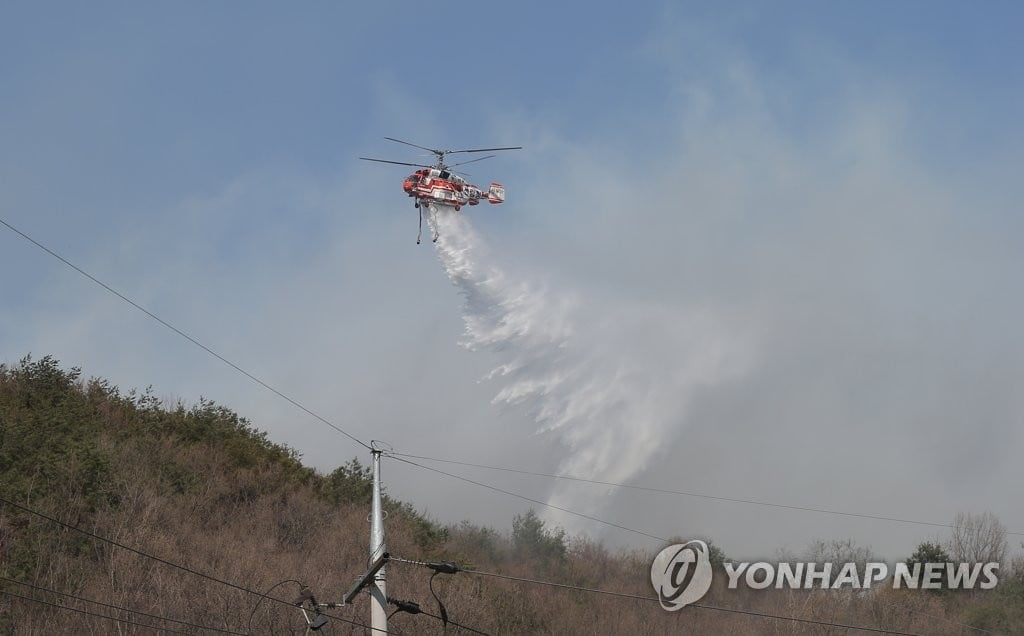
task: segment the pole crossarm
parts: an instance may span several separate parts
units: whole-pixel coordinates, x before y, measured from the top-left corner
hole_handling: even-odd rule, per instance
[[[376,574],[387,562],[390,558],[389,554],[385,552],[374,561],[369,568],[352,586],[344,595],[342,604],[345,605],[351,604],[357,594],[373,581]]]

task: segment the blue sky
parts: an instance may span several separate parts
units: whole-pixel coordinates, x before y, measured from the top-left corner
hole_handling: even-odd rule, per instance
[[[417,151],[383,141],[386,135],[436,147],[521,144],[526,148],[471,167],[472,179],[506,184],[508,204],[473,211],[472,222],[509,275],[580,299],[581,314],[641,325],[609,339],[631,355],[651,351],[650,369],[672,367],[660,354],[699,315],[749,354],[742,373],[695,396],[650,465],[634,467],[637,482],[944,522],[961,510],[993,510],[1012,528],[1024,530],[1016,495],[1024,372],[1020,182],[1024,89],[1019,32],[1023,10],[1014,2],[590,3],[585,10],[556,3],[356,3],[7,3],[0,14],[0,208],[8,221],[283,390],[366,438],[383,438],[429,454],[551,471],[566,461],[560,440],[537,435],[527,413],[490,404],[498,386],[478,381],[494,360],[459,349],[461,300],[442,273],[429,246],[414,246],[415,214],[399,189],[404,168],[360,163],[358,155],[420,161]],[[6,230],[0,236],[0,361],[48,354],[126,387],[153,385],[160,396],[194,402],[202,394],[232,407],[327,471],[360,451],[118,302]],[[761,510],[608,496],[598,510],[614,521],[667,534],[704,533],[734,553],[765,557],[777,546],[799,549],[811,538],[848,536],[897,557],[928,535],[920,528],[778,514],[756,538],[749,531]],[[468,491],[453,500],[426,479],[397,467],[391,488],[446,521],[470,518],[506,528],[517,505]],[[553,487],[544,481],[500,484],[544,499]]]

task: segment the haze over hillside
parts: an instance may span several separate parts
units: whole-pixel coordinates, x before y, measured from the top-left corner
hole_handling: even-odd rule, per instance
[[[79,369],[63,370],[53,358],[25,359],[16,365],[0,366],[0,620],[0,630],[9,633],[148,633],[168,631],[270,634],[303,633],[305,623],[292,603],[302,583],[323,601],[337,599],[363,571],[368,558],[368,472],[356,459],[325,475],[302,465],[294,450],[273,443],[241,416],[206,399],[193,406],[163,403],[150,392],[124,394],[101,379],[84,380]],[[386,498],[388,549],[398,560],[389,565],[389,597],[418,602],[431,616],[399,614],[391,621],[396,633],[442,633],[441,609],[430,590],[430,570],[401,561],[453,561],[468,570],[433,582],[450,623],[493,634],[665,633],[670,632],[759,634],[774,628],[790,633],[819,633],[818,621],[922,633],[961,634],[965,624],[1012,634],[1024,626],[1024,571],[1007,569],[1000,587],[989,593],[880,590],[867,595],[850,591],[764,591],[723,589],[722,575],[702,604],[671,614],[660,609],[649,585],[651,550],[612,552],[598,543],[550,528],[528,508],[516,515],[511,529],[493,529],[473,523],[440,524],[416,511],[416,505]],[[368,611],[362,595],[352,606],[331,610],[329,633],[363,633]],[[822,541],[807,558],[862,558],[870,552],[850,541]],[[570,589],[497,578],[493,574],[557,583]]]

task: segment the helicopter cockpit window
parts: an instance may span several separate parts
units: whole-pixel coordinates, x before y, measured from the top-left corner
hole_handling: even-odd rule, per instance
[[[440,171],[440,178],[447,180],[451,177],[450,173],[446,171],[442,171],[441,173]]]

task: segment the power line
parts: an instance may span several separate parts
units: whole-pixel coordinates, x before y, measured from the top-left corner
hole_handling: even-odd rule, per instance
[[[391,454],[392,459],[478,486],[510,496],[596,522],[625,531],[646,537],[661,542],[667,541],[667,539],[639,530],[572,510],[497,487],[473,480],[468,478],[443,471],[439,469],[417,463]]]
[[[878,633],[899,634],[907,633],[884,629],[842,624],[788,616],[777,615],[736,608],[729,608],[698,603],[693,603],[687,606],[729,613],[737,613],[773,619],[815,624],[823,626],[840,627]],[[615,596],[651,602],[657,602],[658,598],[646,596],[624,593],[546,581],[506,575],[476,570],[464,570],[468,573],[482,576],[498,578],[520,582]]]
[[[915,609],[910,608],[905,611],[918,614],[931,619],[942,620],[953,625],[985,634],[993,634],[994,632],[954,620],[944,616],[940,616]]]
[[[489,636],[488,633],[476,629],[442,617],[431,613],[421,609],[419,613],[436,619],[441,621],[447,625],[451,625],[467,631],[485,636]]]
[[[34,515],[66,528],[114,546],[196,576],[254,595],[291,607],[295,607],[292,603],[259,592],[195,570],[134,548],[84,529],[78,527],[9,500],[0,496],[0,503],[4,504]],[[360,622],[324,613],[328,617],[368,629],[374,629]]]
[[[545,502],[404,459],[408,457],[493,470],[652,492],[818,513],[937,527],[956,528],[953,524],[939,523],[776,503],[601,481],[570,476],[536,472],[392,452],[390,456],[397,460],[459,480],[603,524],[660,541],[664,538]],[[1,224],[83,276],[264,388],[368,450],[372,450],[371,446],[215,351],[192,336],[181,330],[73,263],[0,217]],[[0,502],[16,507],[68,528],[178,569],[253,594],[281,603],[290,604],[286,602],[208,575],[143,552],[0,498]],[[200,628],[226,632],[215,628],[210,628],[97,602],[50,590],[45,591],[112,608]],[[784,617],[771,617],[786,620],[794,620],[871,631],[878,630]],[[694,605],[698,607],[748,613],[741,610]],[[368,626],[339,617],[330,617],[362,627]],[[1005,531],[1010,535],[1024,535],[1024,532]],[[609,594],[618,594],[613,592],[586,589],[591,591]],[[530,582],[554,585],[558,584],[521,579]],[[97,614],[92,614],[99,617],[122,620]],[[45,603],[37,599],[18,597]],[[460,626],[471,631],[476,631],[471,628]],[[27,585],[10,579],[11,582]]]
[[[176,623],[182,625],[208,631],[245,636],[246,632],[240,632],[208,626],[131,609],[86,598],[36,585],[2,576],[0,576],[0,580],[31,588],[35,590],[49,593],[70,598],[87,603],[89,603],[150,618]]]
[[[202,578],[245,592],[262,596],[260,593],[176,563],[131,547],[119,542],[67,523],[48,515],[21,505],[0,496],[0,502],[15,508],[34,515],[61,526],[149,559]],[[269,600],[279,600],[268,596]]]
[[[263,593],[264,595],[268,595],[276,588],[286,583],[293,582],[299,585],[300,589],[303,587],[301,582],[295,579],[285,579],[272,586]],[[252,634],[252,623],[258,608],[263,599],[262,595],[257,601],[250,614],[248,622],[248,633]]]
[[[397,607],[389,616],[389,620],[397,614],[402,612],[414,615],[422,614],[442,621],[446,627],[450,624],[459,628],[478,634],[489,636],[487,633],[451,620],[448,617],[447,611],[439,597],[438,598],[432,587],[432,582],[434,577],[431,577],[431,592],[438,604],[441,612],[440,616],[434,614],[423,609],[419,603],[388,597],[387,602]]]
[[[829,513],[842,515],[955,528],[953,524],[943,524],[897,519],[852,513],[838,512],[777,504],[712,496],[662,489],[643,487],[542,473],[463,462],[395,452],[385,454],[393,459],[495,491],[631,532],[663,541],[667,540],[647,533],[567,509],[493,486],[431,467],[422,465],[402,458],[409,457],[480,468],[545,477],[566,479],[576,481],[672,494],[692,496],[768,506]],[[605,594],[647,600],[658,600],[650,597],[639,597],[635,595],[548,582],[538,581],[468,570],[463,571],[516,580],[520,580]],[[931,616],[965,628],[984,633],[990,633],[982,629],[943,617]],[[704,609],[748,613],[747,611],[736,609],[693,604]],[[391,557],[392,561],[412,563],[423,565],[423,563]],[[772,616],[781,620],[800,620],[806,622],[817,622],[811,620]],[[849,627],[853,629],[863,629],[869,631],[881,631],[885,633],[899,633],[858,627]],[[1007,532],[1007,534],[1024,534],[1019,532]]]
[[[687,606],[714,611],[747,615],[770,619],[865,631],[867,632],[893,634],[904,636],[918,636],[911,633],[885,629],[846,624],[789,616],[778,615],[735,608],[730,608],[699,603],[693,603]],[[507,575],[476,570],[459,569],[460,572],[482,576],[504,579],[512,581],[613,596],[650,602],[658,602],[658,598],[654,597],[612,591],[528,578]],[[391,561],[426,567],[431,567],[427,562],[391,557]]]
[[[0,223],[12,231],[93,282],[204,351],[245,376],[254,382],[338,432],[367,449],[372,449],[369,445],[299,402],[270,385],[261,379],[215,351],[195,338],[161,318],[138,303],[110,286],[76,265],[61,255],[12,225],[0,217]]]
[[[563,480],[656,493],[705,499],[816,513],[901,523],[955,529],[959,527],[954,524],[941,523],[862,513],[842,511],[808,506],[802,506],[722,496],[693,492],[604,481],[551,473],[537,472],[505,467],[492,466],[481,464],[391,451],[387,454],[397,459],[404,457],[503,472]],[[1024,532],[1007,531],[1006,534],[1024,536]]]
[[[373,450],[372,446],[361,440],[327,419],[212,349],[195,338],[162,318],[73,263],[63,256],[12,225],[1,217],[0,223],[37,247],[131,306],[264,388],[368,450]],[[257,592],[151,555],[63,522],[0,497],[0,502],[8,504],[89,536],[189,573],[253,594],[281,603],[292,605],[285,601],[264,595]],[[358,622],[324,613],[323,615],[364,628],[380,631]]]
[[[396,459],[400,456],[491,470],[521,474],[657,493],[808,512],[908,524],[956,529],[953,524],[916,520],[863,513],[841,511],[809,506],[801,506],[652,487],[648,487],[569,476],[436,458],[412,454],[391,452]],[[0,217],[0,223],[26,240],[167,328],[289,403],[367,449],[372,450],[371,446],[267,383],[188,334],[158,316],[73,263],[58,253],[12,225]],[[650,537],[661,538],[568,510],[562,511]],[[515,496],[521,496],[453,475],[449,476]],[[1006,531],[1007,535],[1024,536],[1024,531]],[[521,497],[544,506],[549,504],[523,497]]]
[[[162,627],[158,627],[153,625],[107,615],[55,603],[35,598],[14,593],[6,590],[0,589],[0,593],[8,596],[49,606],[99,618],[118,622],[157,630],[163,632],[168,632],[178,634],[188,634],[188,632]]]

